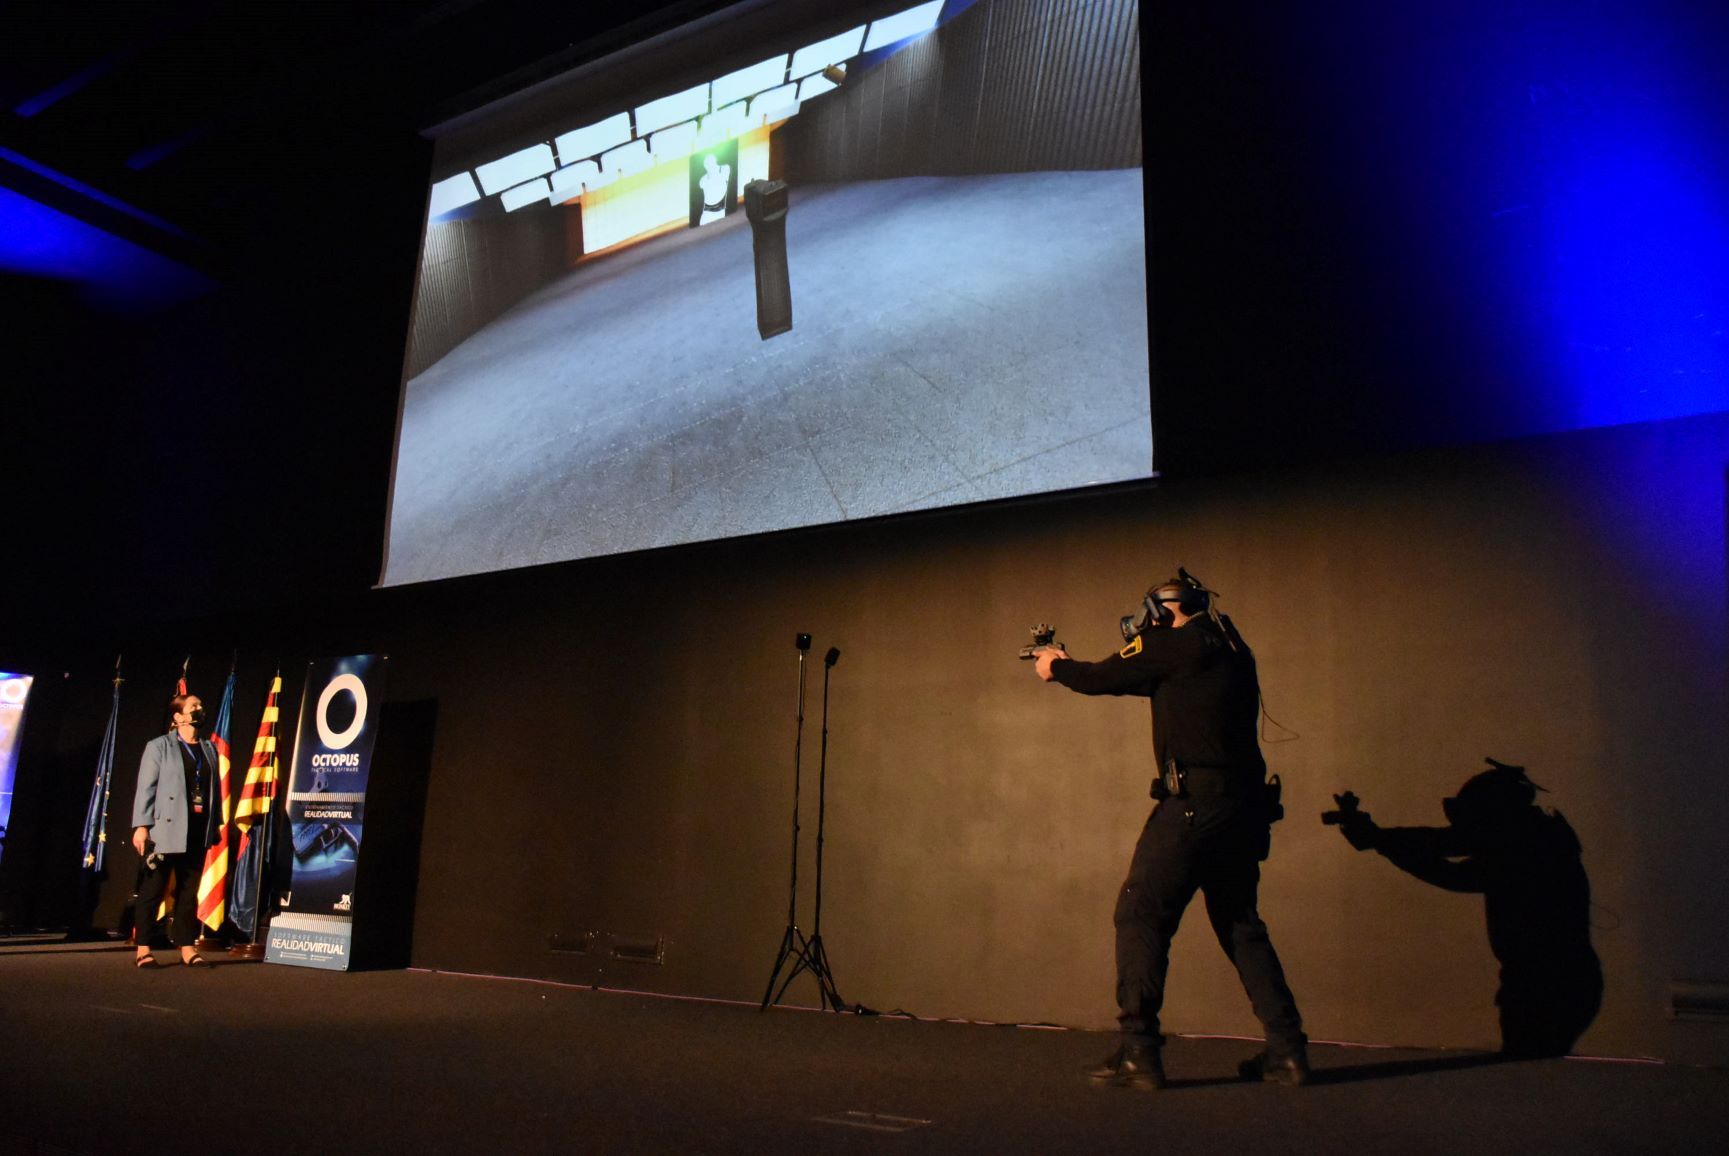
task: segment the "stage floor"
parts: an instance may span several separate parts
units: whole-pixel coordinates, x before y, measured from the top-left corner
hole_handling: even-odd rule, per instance
[[[1713,1149],[1729,1131],[1729,1072],[1650,1064],[1565,1061],[1494,1063],[1484,1056],[1315,1045],[1316,1084],[1301,1090],[1237,1082],[1234,1067],[1255,1045],[1237,1040],[1173,1039],[1166,1052],[1173,1088],[1153,1094],[1089,1087],[1077,1070],[1111,1048],[1109,1034],[849,1016],[690,1001],[428,972],[335,973],[253,964],[133,971],[128,948],[0,947],[0,1136],[7,1153],[101,1153],[236,1144],[245,1152],[992,1152],[1672,1152]]]
[[[701,229],[677,231],[581,265],[516,305],[406,384],[394,483],[386,583],[393,584],[1146,477],[1152,461],[1142,180],[1139,169],[910,178],[795,189],[786,225],[795,327],[766,341],[757,336],[751,230],[743,213]]]

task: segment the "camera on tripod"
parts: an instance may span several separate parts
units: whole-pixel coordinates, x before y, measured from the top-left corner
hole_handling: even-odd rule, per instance
[[[1020,649],[1018,657],[1022,660],[1033,660],[1040,649],[1050,648],[1066,651],[1062,644],[1054,640],[1056,628],[1051,625],[1042,623],[1031,628],[1032,643]]]

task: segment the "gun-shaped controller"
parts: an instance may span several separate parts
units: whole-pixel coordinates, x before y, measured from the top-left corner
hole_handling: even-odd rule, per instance
[[[1055,641],[1056,627],[1042,623],[1031,628],[1032,640],[1031,644],[1020,649],[1018,657],[1022,660],[1033,660],[1040,649],[1051,648],[1066,651],[1062,644]]]
[[[1321,813],[1322,824],[1338,827],[1352,847],[1361,852],[1377,847],[1381,831],[1368,812],[1360,810],[1360,799],[1352,792],[1348,790],[1343,793],[1334,796],[1338,809]]]
[[[1338,809],[1321,813],[1321,819],[1324,825],[1339,826],[1360,814],[1360,799],[1351,791],[1347,790],[1343,794],[1334,796]]]

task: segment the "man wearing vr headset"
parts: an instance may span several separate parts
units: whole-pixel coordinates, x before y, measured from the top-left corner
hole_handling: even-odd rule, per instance
[[[1076,661],[1054,646],[1037,652],[1037,674],[1080,693],[1150,697],[1159,770],[1151,791],[1157,801],[1136,846],[1114,913],[1121,1047],[1087,1076],[1097,1082],[1148,1090],[1164,1087],[1159,1016],[1163,1000],[1170,946],[1185,908],[1199,889],[1214,933],[1236,968],[1266,1035],[1267,1048],[1239,1068],[1244,1077],[1300,1086],[1309,1072],[1300,1015],[1256,905],[1260,862],[1268,853],[1270,824],[1277,816],[1256,734],[1260,697],[1254,657],[1229,620],[1217,613],[1205,586],[1180,569],[1178,577],[1150,588],[1139,613],[1121,620],[1126,646],[1100,662]]]

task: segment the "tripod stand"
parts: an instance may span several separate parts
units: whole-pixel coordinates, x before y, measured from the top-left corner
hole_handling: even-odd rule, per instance
[[[813,934],[807,939],[796,925],[797,880],[800,827],[801,758],[806,678],[806,656],[811,642],[809,634],[798,634],[795,641],[799,654],[798,692],[795,736],[793,830],[788,920],[760,1009],[766,1011],[770,1004],[778,1001],[801,971],[809,971],[820,988],[823,1010],[850,1010],[839,995],[821,938],[821,896],[826,783],[827,704],[830,671],[839,657],[839,650],[832,647],[825,657],[822,742],[819,769],[819,808],[817,838],[817,879]],[[777,991],[776,986],[782,970],[790,961],[794,964]]]

